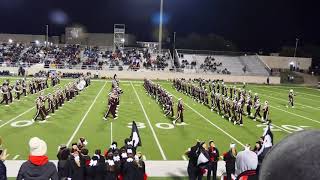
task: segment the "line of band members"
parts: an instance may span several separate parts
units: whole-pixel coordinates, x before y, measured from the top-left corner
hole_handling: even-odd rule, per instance
[[[79,83],[85,81],[85,85],[83,86],[87,87],[91,84],[90,77],[81,77],[76,80],[72,82],[70,82],[63,88],[59,87],[51,93],[49,93],[46,95],[43,94],[45,93],[41,93],[39,97],[36,98],[36,108],[37,110],[35,115],[33,119],[35,121],[39,119],[44,120],[50,116],[47,116],[51,113],[54,114],[59,108],[63,106],[66,101],[68,102],[78,95],[79,95],[79,91],[83,90],[79,87]]]
[[[7,105],[10,103],[12,103],[14,99],[20,100],[21,96],[26,96],[29,94],[34,94],[39,92],[49,87],[48,82],[48,78],[40,77],[36,77],[38,78],[33,78],[29,81],[28,81],[24,79],[20,80],[16,80],[16,82],[12,85],[11,85],[9,80],[5,80],[3,84],[1,85],[0,90],[0,94],[2,95],[1,104],[5,103]],[[51,85],[54,86],[60,83],[60,81],[56,76],[55,78],[51,78]]]
[[[163,88],[158,84],[156,84],[150,80],[146,79],[144,81],[144,87],[148,94],[158,101],[157,102],[161,105],[163,110],[165,114],[165,116],[169,116],[171,113],[171,117],[174,117],[174,102],[172,96]],[[177,121],[180,121],[180,123],[184,123],[184,119],[183,115],[184,107],[183,102],[181,98],[178,99],[177,110],[177,117],[174,119],[173,124],[176,124]]]
[[[196,83],[200,85],[195,84],[191,81],[180,79],[173,79],[173,86],[176,90],[181,92],[192,97],[196,101],[205,105],[211,108],[211,111],[217,111],[218,114],[222,114],[222,117],[227,119],[235,124],[243,125],[243,115],[247,115],[255,120],[259,117],[262,122],[270,121],[269,116],[269,106],[268,101],[264,101],[263,108],[260,99],[257,93],[253,93],[249,90],[248,92],[246,89],[238,88],[234,86],[226,86],[223,81],[215,80],[209,83],[201,81]],[[256,112],[252,113],[252,108]],[[261,111],[263,111],[263,115],[261,115]]]
[[[117,114],[119,106],[120,106],[120,97],[123,93],[122,89],[119,86],[119,80],[115,78],[117,77],[115,76],[112,81],[112,85],[111,90],[108,95],[108,101],[107,110],[104,116],[104,120],[108,120],[106,119],[110,116],[108,115],[112,115],[112,116],[114,120],[118,118],[118,114]]]

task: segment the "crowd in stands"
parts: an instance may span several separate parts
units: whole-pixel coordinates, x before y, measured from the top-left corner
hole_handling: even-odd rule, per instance
[[[19,62],[20,56],[25,47],[23,44],[13,43],[2,43],[0,46],[0,64],[6,64],[4,65],[9,66],[13,63]]]
[[[86,47],[84,51],[84,55],[87,59],[82,63],[82,69],[90,69],[90,66],[94,66],[94,67],[98,66],[98,69],[102,69],[103,61],[99,61],[99,57],[100,57],[102,53],[99,49],[98,47]]]
[[[142,67],[154,70],[162,70],[168,66],[168,60],[170,60],[169,54],[167,53],[157,56],[147,49],[130,48],[126,48],[122,50],[118,49],[114,51],[106,50],[96,46],[81,48],[80,45],[71,44],[67,45],[48,45],[40,43],[21,44],[15,43],[3,43],[0,47],[0,63],[6,66],[23,64],[23,66],[29,66],[36,63],[44,63],[44,68],[67,68],[71,69],[78,65],[82,65],[78,68],[85,69],[89,69],[102,70],[104,65],[105,66],[113,70],[117,65],[119,70],[123,70],[123,66],[128,66],[128,70],[137,70]],[[83,50],[83,56],[81,53]]]
[[[82,74],[84,73],[62,73],[62,77],[65,78],[78,78],[84,75]],[[87,75],[89,75],[88,72]]]
[[[211,72],[220,74],[231,74],[231,73],[227,68],[223,68],[223,66],[222,62],[218,62],[215,58],[211,56],[207,56],[204,61],[204,63],[200,64],[200,66],[199,68],[203,70],[205,72]],[[181,61],[180,68],[183,68],[181,69],[188,67],[191,69],[195,69],[197,65],[197,63],[196,61],[192,61],[191,63],[187,60],[185,59]],[[179,54],[179,57],[182,58],[184,57],[183,54]]]
[[[118,70],[123,70],[123,66],[127,66],[129,70],[137,70],[143,67],[153,70],[162,70],[168,66],[168,60],[170,59],[169,54],[159,55],[154,58],[148,49],[138,49],[132,48],[121,50],[117,49],[113,52],[114,51],[103,51],[96,47],[91,48],[87,47],[84,52],[84,55],[88,58],[83,63],[82,69],[94,68],[97,69],[103,69],[102,66],[107,65],[111,70],[117,66],[118,66]]]
[[[210,56],[209,56],[205,58],[204,63],[200,65],[200,69],[204,69],[204,71],[208,71],[215,72],[217,69],[217,67],[221,67],[222,65],[222,63],[221,62],[217,62],[215,58]]]
[[[46,47],[46,59],[45,64],[54,64],[59,68],[69,68],[73,65],[76,65],[80,63],[81,61],[80,53],[81,51],[80,45],[76,45],[70,44],[71,45],[57,46],[52,46]]]
[[[0,76],[10,76],[10,72],[6,70],[2,70],[4,71],[0,71]]]

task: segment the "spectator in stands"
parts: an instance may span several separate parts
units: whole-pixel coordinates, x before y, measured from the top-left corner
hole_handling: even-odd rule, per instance
[[[56,168],[54,164],[53,163],[48,161],[48,157],[46,155],[47,151],[47,147],[46,142],[42,140],[37,137],[34,137],[30,139],[29,144],[30,151],[29,160],[23,163],[20,168],[17,178],[17,180],[28,180],[41,179],[45,179],[58,180],[58,173]]]
[[[239,152],[236,157],[236,163],[235,174],[237,178],[237,180],[258,180],[258,176],[256,171],[258,164],[258,158],[256,153],[252,151],[251,151],[249,146],[246,146],[244,151]]]
[[[7,170],[5,165],[4,162],[9,155],[10,154],[5,153],[7,152],[6,148],[5,150],[0,150],[0,180],[7,180]]]

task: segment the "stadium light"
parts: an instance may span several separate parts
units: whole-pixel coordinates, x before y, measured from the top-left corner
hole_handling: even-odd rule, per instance
[[[121,42],[124,43],[125,41],[124,37],[123,39],[122,37]]]
[[[13,43],[13,41],[14,40],[10,39],[9,38],[8,43],[12,44],[10,43]]]
[[[35,44],[38,45],[41,43],[37,40],[35,40]]]

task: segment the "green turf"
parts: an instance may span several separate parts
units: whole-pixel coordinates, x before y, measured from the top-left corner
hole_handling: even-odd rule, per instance
[[[178,97],[182,97],[185,104],[185,120],[188,125],[172,127],[171,123],[172,119],[164,116],[161,108],[152,97],[146,94],[141,81],[123,81],[120,85],[124,92],[122,96],[119,111],[119,119],[106,121],[102,120],[107,104],[107,97],[111,87],[111,83],[106,81],[92,81],[92,85],[85,90],[71,102],[66,103],[63,107],[44,123],[37,123],[24,127],[14,127],[10,124],[24,120],[31,120],[35,113],[34,104],[36,96],[23,97],[20,102],[16,102],[8,107],[0,105],[0,127],[0,135],[4,141],[3,146],[8,149],[9,156],[8,161],[19,155],[18,159],[25,160],[28,155],[28,141],[32,136],[37,136],[45,140],[48,145],[48,155],[51,160],[56,160],[57,146],[69,142],[75,142],[83,135],[89,142],[88,147],[91,155],[97,149],[104,149],[109,147],[112,140],[116,141],[122,146],[124,138],[129,137],[130,133],[129,123],[134,120],[144,127],[140,129],[140,135],[142,139],[142,146],[138,149],[145,155],[147,160],[182,160],[184,152],[198,139],[206,141],[213,139],[221,152],[228,151],[229,142],[236,142],[238,149],[242,149],[241,144],[254,144],[262,134],[263,130],[261,123],[245,118],[243,127],[235,126],[207,107],[194,101],[188,96],[176,91],[168,81],[160,81],[161,85],[175,97],[175,105]],[[276,86],[248,85],[247,89],[257,92],[262,100],[268,100],[270,105],[270,116],[275,126],[274,132],[275,142],[279,142],[284,137],[298,130],[307,129],[320,129],[320,90],[299,86]],[[288,90],[293,88],[296,93],[296,105],[294,109],[286,108]],[[62,85],[72,80],[63,80]],[[52,91],[52,87],[45,92]],[[4,124],[11,120],[13,122]],[[4,78],[0,78],[1,83]],[[23,112],[27,112],[18,117]]]

